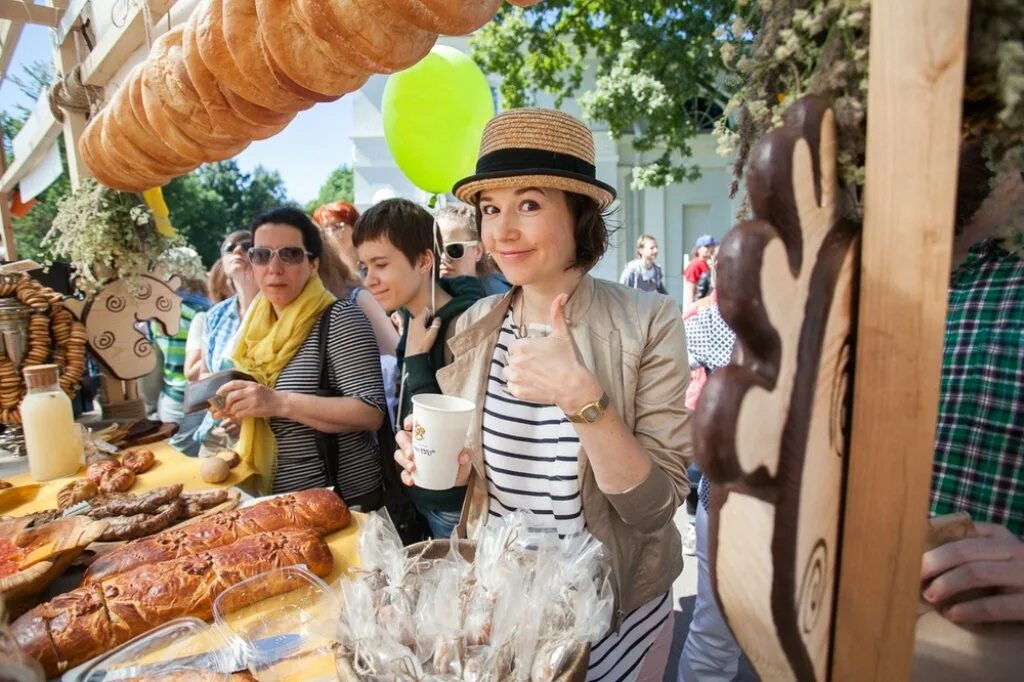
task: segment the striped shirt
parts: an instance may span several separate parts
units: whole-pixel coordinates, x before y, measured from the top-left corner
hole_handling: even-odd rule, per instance
[[[583,515],[578,467],[579,438],[573,426],[556,406],[535,404],[514,399],[506,391],[503,370],[506,365],[508,345],[516,338],[510,311],[503,324],[492,360],[483,412],[483,433],[482,444],[488,488],[490,516],[499,518],[519,509],[530,510],[545,524],[537,531],[555,533],[561,538],[586,531],[586,521]],[[592,647],[587,680],[634,680],[640,671],[644,658],[672,611],[671,593],[666,593],[627,615],[617,632],[611,632]]]
[[[203,304],[198,298],[191,296],[183,296],[180,308],[180,320],[178,332],[173,336],[165,335],[161,327],[155,322],[150,322],[150,329],[153,339],[163,354],[163,382],[162,393],[175,402],[181,403],[184,398],[184,391],[188,382],[185,373],[185,358],[187,341],[190,327],[195,316],[199,313],[207,310],[208,306]]]
[[[335,304],[330,313],[327,349],[328,375],[331,387],[337,396],[356,398],[383,411],[386,407],[377,344],[369,321],[355,304],[345,301]],[[271,418],[269,422],[277,441],[278,453],[273,493],[289,492],[328,485],[327,475],[317,447],[315,431],[309,427],[287,419]],[[370,493],[382,485],[381,462],[376,432],[337,433],[340,487],[343,498],[349,499]],[[275,387],[278,391],[308,394],[316,394],[319,381],[319,328],[315,326],[305,341],[278,377]]]

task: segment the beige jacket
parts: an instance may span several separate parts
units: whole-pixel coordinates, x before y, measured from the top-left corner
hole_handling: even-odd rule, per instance
[[[600,490],[583,448],[579,452],[579,471],[583,511],[588,530],[609,549],[612,559],[619,618],[667,591],[682,569],[681,539],[673,521],[675,511],[688,494],[687,464],[693,459],[689,412],[683,405],[689,374],[683,323],[673,300],[586,276],[566,305],[566,320],[581,361],[596,376],[619,414],[653,460],[652,474],[643,482],[625,493],[608,494]],[[502,323],[512,299],[512,293],[479,301],[460,318],[457,333],[448,343],[456,359],[436,374],[443,393],[470,399],[478,406],[469,440],[473,452],[481,453],[482,413],[489,368]],[[488,518],[488,501],[482,456],[475,458],[459,531],[473,538]]]

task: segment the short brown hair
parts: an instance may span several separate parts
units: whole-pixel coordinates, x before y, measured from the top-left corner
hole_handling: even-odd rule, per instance
[[[208,273],[208,287],[210,299],[213,304],[218,303],[231,297],[234,293],[233,284],[227,277],[224,271],[222,262],[219,258]]]
[[[363,213],[355,224],[352,237],[354,246],[358,248],[364,242],[387,240],[403,253],[411,265],[415,266],[418,258],[425,252],[430,251],[437,257],[434,245],[440,241],[440,236],[434,236],[435,224],[433,216],[422,207],[407,199],[389,199],[376,204]]]
[[[569,210],[574,222],[574,239],[576,247],[575,257],[568,269],[576,269],[586,272],[593,268],[606,253],[609,243],[609,229],[606,221],[607,213],[601,211],[599,204],[593,198],[573,192],[563,191]],[[479,208],[479,193],[474,200],[477,216],[477,233],[482,235],[482,213]]]

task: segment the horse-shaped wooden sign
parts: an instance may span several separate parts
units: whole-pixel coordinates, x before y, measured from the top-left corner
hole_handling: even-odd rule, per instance
[[[740,223],[722,241],[718,270],[720,311],[737,335],[737,360],[715,373],[705,387],[695,417],[697,456],[712,485],[709,531],[711,568],[722,612],[740,644],[764,680],[827,680],[835,595],[844,466],[848,445],[849,378],[853,356],[854,278],[858,225],[841,217],[835,166],[835,132],[833,114],[823,100],[807,97],[792,106],[783,125],[760,140],[751,156],[748,184],[754,219]]]
[[[151,320],[159,324],[166,335],[172,336],[178,332],[180,323],[181,298],[175,291],[182,285],[178,276],[165,281],[149,275],[140,275],[132,280],[122,279],[110,283],[88,300],[68,299],[63,303],[86,327],[89,348],[97,359],[112,376],[125,381],[133,380],[147,375],[157,367],[156,354],[140,325]]]

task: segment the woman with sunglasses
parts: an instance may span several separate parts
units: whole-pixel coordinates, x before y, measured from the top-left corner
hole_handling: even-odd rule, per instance
[[[512,287],[500,273],[494,271],[485,255],[477,230],[476,210],[468,204],[455,203],[442,208],[436,215],[436,221],[442,237],[443,249],[440,265],[441,276],[447,278],[459,276],[479,277],[487,295],[503,294]]]
[[[672,583],[682,570],[682,547],[673,516],[689,491],[685,462],[692,457],[689,414],[684,405],[688,373],[683,325],[673,300],[593,278],[588,273],[605,253],[609,239],[604,214],[614,199],[614,189],[596,179],[594,136],[583,123],[559,111],[514,108],[493,118],[485,129],[476,174],[455,184],[455,196],[478,207],[483,243],[514,287],[506,296],[483,299],[462,317],[450,345],[455,360],[436,375],[443,392],[470,400],[478,407],[455,484],[468,486],[459,529],[472,539],[487,522],[523,508],[534,512],[543,531],[564,539],[586,531],[604,544],[611,562],[616,611],[608,633],[592,645],[587,680],[662,680],[672,638]],[[407,485],[415,468],[409,432],[401,432],[396,457]]]
[[[251,233],[247,230],[237,230],[227,235],[221,245],[219,265],[227,282],[234,293],[211,307],[206,315],[203,334],[202,367],[196,380],[201,379],[209,374],[233,368],[231,359],[241,322],[259,291],[248,256],[248,251],[252,246]],[[201,445],[200,454],[231,448],[239,432],[239,425],[229,418],[218,423],[208,412],[192,438]]]
[[[322,284],[318,271],[323,245],[319,230],[301,210],[283,206],[256,216],[252,224],[253,245],[248,254],[260,292],[243,321],[233,359],[235,366],[256,380],[227,382],[218,392],[224,403],[214,414],[243,422],[237,450],[259,473],[256,488],[259,494],[282,493],[332,484],[351,507],[364,510],[380,508],[382,472],[377,439],[386,407],[376,340],[366,316],[351,301],[338,301]],[[330,395],[321,395],[321,331],[326,335],[324,360]]]

